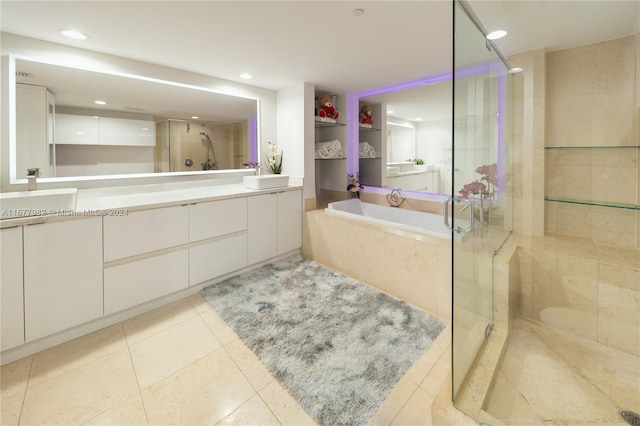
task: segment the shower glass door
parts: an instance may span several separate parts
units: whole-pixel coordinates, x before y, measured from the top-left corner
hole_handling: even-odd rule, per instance
[[[485,36],[458,1],[454,1],[453,125],[453,198],[447,205],[453,229],[452,249],[453,263],[452,390],[454,402],[459,392],[463,389],[476,357],[493,327],[493,257],[508,236],[510,206],[508,205],[505,181],[510,165],[505,137],[506,101],[508,70],[494,50],[487,48]]]

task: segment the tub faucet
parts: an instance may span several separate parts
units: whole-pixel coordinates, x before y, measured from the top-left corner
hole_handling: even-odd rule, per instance
[[[37,189],[37,179],[40,175],[40,171],[39,168],[30,168],[27,170],[28,188],[29,191],[33,191]]]
[[[395,188],[397,189],[393,189],[391,193],[386,196],[386,198],[388,202],[391,207],[398,207],[403,204],[406,200],[406,199],[401,193],[399,188]]]

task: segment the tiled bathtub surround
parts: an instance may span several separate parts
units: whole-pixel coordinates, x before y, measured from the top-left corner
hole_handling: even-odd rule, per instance
[[[384,226],[328,214],[322,210],[306,212],[303,239],[303,255],[318,262],[401,299],[424,310],[447,320],[451,320],[451,243],[449,239],[428,236],[398,230],[394,231]]]

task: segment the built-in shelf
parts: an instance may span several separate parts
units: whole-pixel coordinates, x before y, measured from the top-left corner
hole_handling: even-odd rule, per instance
[[[550,150],[571,149],[636,149],[640,148],[640,146],[556,146],[550,146],[543,148],[546,150]]]
[[[611,202],[601,202],[595,201],[577,200],[565,199],[559,198],[545,197],[545,201],[556,202],[561,203],[576,204],[589,206],[593,206],[615,208],[633,210],[640,210],[640,206],[631,204],[626,204]]]
[[[379,157],[372,157],[374,158],[368,157],[359,157],[359,160],[380,160],[383,158]]]
[[[382,130],[379,128],[362,126],[359,126],[359,130],[362,132],[379,132]]]
[[[338,160],[346,160],[346,157],[337,157],[335,158],[317,158],[314,160],[319,161]]]
[[[347,125],[345,123],[335,122],[331,122],[325,121],[315,120],[315,127],[318,128],[340,127],[343,127]]]

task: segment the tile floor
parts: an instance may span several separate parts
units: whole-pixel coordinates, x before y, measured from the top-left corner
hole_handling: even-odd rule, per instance
[[[166,306],[14,362],[1,367],[1,400],[0,425],[58,424],[71,425],[250,425],[311,425],[315,423],[200,296],[196,294]],[[449,371],[440,365],[448,365],[451,330],[448,326],[397,384],[371,420],[371,425],[431,425],[431,405]]]
[[[510,339],[492,391],[487,398],[486,411],[507,425],[562,425],[575,424],[586,425],[629,426],[617,415],[620,409],[636,411],[640,408],[640,360],[634,356],[576,336],[522,319],[516,319]]]

